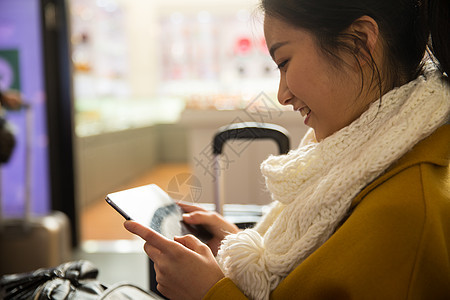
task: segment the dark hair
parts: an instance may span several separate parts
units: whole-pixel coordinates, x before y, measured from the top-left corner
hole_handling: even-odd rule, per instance
[[[354,21],[363,16],[369,16],[377,22],[385,47],[386,67],[385,71],[387,90],[413,79],[421,73],[423,68],[423,58],[428,45],[430,51],[438,61],[438,66],[443,73],[450,74],[450,0],[261,0],[261,6],[266,15],[277,17],[294,26],[308,30],[314,35],[323,51],[332,58],[339,59],[336,50],[347,50],[357,58],[354,52],[356,43],[362,47],[366,46],[357,35],[343,33]],[[378,87],[383,91],[379,69],[367,48],[363,48],[367,55],[366,59],[372,67],[374,76],[378,76]]]

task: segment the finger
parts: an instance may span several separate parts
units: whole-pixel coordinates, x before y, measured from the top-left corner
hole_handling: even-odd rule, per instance
[[[160,284],[161,283],[158,283],[156,289],[157,287],[157,289],[161,294],[170,299],[171,298],[169,292],[170,294],[170,289],[165,286]]]
[[[207,212],[199,211],[195,211],[187,214],[183,214],[183,221],[188,224],[197,225],[201,225],[205,226],[207,230],[217,237],[222,238],[229,233],[237,233],[239,230],[237,226],[227,221],[220,215],[214,212],[205,211]]]
[[[153,230],[134,221],[125,221],[124,224],[125,229],[129,231],[134,234],[138,235],[148,243],[160,250],[163,251],[167,250],[174,243],[162,235]]]
[[[215,214],[210,212],[204,211],[194,211],[192,212],[183,214],[183,219],[186,223],[191,224],[198,225],[196,224],[208,225],[212,226],[217,224],[218,219]]]
[[[168,294],[170,290],[170,286],[172,281],[158,269],[156,263],[155,266],[155,272],[156,274],[155,279],[157,283],[157,287],[156,287],[159,292],[170,299]]]
[[[204,254],[210,251],[208,246],[201,242],[199,239],[192,235],[185,235],[187,236],[178,237],[174,237],[174,240],[189,249],[195,252],[200,254]]]
[[[195,205],[189,204],[185,202],[181,202],[181,201],[177,203],[182,209],[185,213],[186,212],[190,213],[188,212],[199,211],[206,211],[205,209]]]
[[[143,247],[145,252],[150,259],[155,262],[159,261],[162,251],[157,248],[147,242],[146,242]]]

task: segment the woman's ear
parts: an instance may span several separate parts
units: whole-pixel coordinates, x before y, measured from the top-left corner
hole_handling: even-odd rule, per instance
[[[354,37],[354,53],[361,59],[360,63],[364,65],[364,62],[370,61],[374,58],[373,56],[380,44],[379,32],[379,28],[377,22],[372,18],[368,16],[362,16],[354,21],[349,28],[349,34]]]

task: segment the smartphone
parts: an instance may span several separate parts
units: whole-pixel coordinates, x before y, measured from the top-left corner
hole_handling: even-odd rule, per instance
[[[133,220],[152,229],[170,239],[173,239],[174,236],[180,236],[188,234],[192,234],[199,238],[202,242],[206,242],[212,238],[212,234],[207,231],[203,226],[197,225],[192,225],[184,223],[182,217],[183,211],[169,195],[157,185],[153,184],[152,184],[124,190],[108,194],[105,199],[111,206],[127,220]]]

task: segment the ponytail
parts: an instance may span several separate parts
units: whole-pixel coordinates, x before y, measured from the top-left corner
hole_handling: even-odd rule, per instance
[[[428,0],[428,21],[431,37],[431,41],[429,47],[435,57],[439,62],[439,66],[441,71],[446,73],[448,79],[450,75],[450,0]]]

